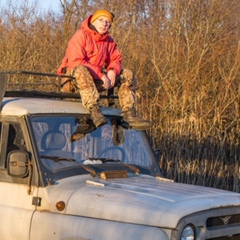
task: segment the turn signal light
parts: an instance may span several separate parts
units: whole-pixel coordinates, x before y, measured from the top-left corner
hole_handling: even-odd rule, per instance
[[[57,210],[62,211],[65,209],[65,202],[64,201],[60,201],[56,203],[56,206]]]

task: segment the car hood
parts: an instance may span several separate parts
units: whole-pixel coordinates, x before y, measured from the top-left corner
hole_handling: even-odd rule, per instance
[[[84,175],[85,176],[78,176],[60,180],[54,185],[47,187],[47,192],[50,204],[51,211],[56,210],[55,204],[60,201],[64,201],[66,205],[64,212],[66,214],[76,215],[108,220],[125,222],[170,228],[175,228],[181,218],[190,214],[219,207],[240,206],[240,194],[222,190],[211,188],[160,180],[150,176],[143,175],[131,176],[127,178],[105,180]]]

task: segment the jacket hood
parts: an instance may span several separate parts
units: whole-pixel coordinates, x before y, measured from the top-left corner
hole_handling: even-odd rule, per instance
[[[90,22],[92,15],[87,18],[87,19],[83,21],[80,27],[80,29],[91,35],[96,41],[102,41],[109,37],[109,32],[107,32],[103,35],[99,34],[96,30],[91,29],[89,26],[91,24]]]
[[[210,188],[159,180],[153,177],[141,175],[122,179],[103,180],[98,178],[87,177],[86,176],[77,176],[66,180],[64,179],[59,181],[52,191],[48,191],[50,202],[54,204],[58,201],[64,201],[66,204],[65,213],[68,214],[117,221],[141,224],[152,226],[159,226],[169,228],[175,228],[181,218],[187,215],[201,211],[220,207],[240,206],[240,195],[236,193]]]

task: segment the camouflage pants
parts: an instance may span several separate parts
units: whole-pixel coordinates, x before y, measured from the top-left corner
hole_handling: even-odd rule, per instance
[[[89,109],[94,104],[98,103],[99,99],[99,92],[106,90],[102,86],[103,81],[99,80],[94,80],[92,76],[88,70],[85,66],[81,65],[71,70],[68,70],[66,74],[74,77],[76,79],[70,80],[72,79],[62,79],[62,87],[61,91],[66,92],[79,92],[81,97],[83,106]],[[128,110],[128,109],[134,107],[135,103],[136,80],[132,71],[128,69],[123,69],[120,74],[116,78],[116,83],[114,87],[119,87],[118,91],[119,103],[121,108],[123,112]]]

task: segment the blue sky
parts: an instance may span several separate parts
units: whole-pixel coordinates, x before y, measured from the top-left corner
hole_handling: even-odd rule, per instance
[[[29,2],[31,4],[33,2],[37,2],[39,7],[39,10],[45,10],[43,11],[51,10],[58,11],[59,9],[60,1],[58,0],[17,0],[18,3],[22,2],[26,1],[24,2]],[[5,5],[9,0],[0,0],[0,5],[1,7]]]

